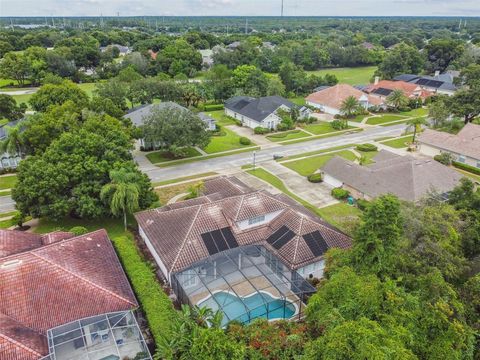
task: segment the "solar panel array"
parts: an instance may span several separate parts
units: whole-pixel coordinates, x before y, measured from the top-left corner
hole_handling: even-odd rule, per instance
[[[422,78],[415,82],[419,85],[426,86],[430,87],[437,88],[441,87],[444,83],[443,81],[426,79]]]
[[[295,237],[295,233],[288,228],[288,227],[284,225],[267,238],[267,242],[271,245],[277,250],[281,248],[286,244],[294,237]]]
[[[393,92],[393,90],[389,89],[382,88],[378,88],[373,91],[373,93],[383,96],[387,96]]]
[[[320,256],[324,254],[328,249],[329,247],[322,235],[317,229],[316,231],[303,235],[303,238],[308,246],[312,252],[314,256]]]
[[[238,247],[238,243],[234,235],[229,227],[228,227],[201,234],[202,239],[210,255],[212,255],[222,251]]]

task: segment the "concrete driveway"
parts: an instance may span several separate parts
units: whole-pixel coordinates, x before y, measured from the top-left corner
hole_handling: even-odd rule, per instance
[[[0,213],[4,213],[14,211],[15,209],[15,203],[11,197],[12,196],[1,196],[0,199]]]
[[[251,139],[255,144],[262,146],[262,148],[269,147],[271,147],[282,146],[278,144],[273,142],[272,142],[265,138],[265,136],[261,135],[255,135],[253,129],[246,127],[242,127],[235,125],[229,125],[225,127],[234,132],[238,135],[242,137],[246,137]]]

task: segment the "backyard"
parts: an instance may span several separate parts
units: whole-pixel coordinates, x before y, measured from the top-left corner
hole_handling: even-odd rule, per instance
[[[327,74],[331,74],[335,75],[340,83],[346,83],[352,85],[369,84],[371,81],[377,68],[376,66],[368,66],[364,67],[357,67],[335,68],[325,69],[313,71],[308,71],[308,73],[323,76]]]

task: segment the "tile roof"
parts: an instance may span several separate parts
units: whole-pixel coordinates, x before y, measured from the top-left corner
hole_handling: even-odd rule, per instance
[[[336,85],[311,94],[306,97],[306,100],[311,102],[330,107],[336,109],[340,109],[343,101],[350,96],[354,97],[358,100],[362,99],[366,99],[372,105],[379,105],[383,104],[383,101],[377,97],[368,95],[361,91],[348,84],[338,84]]]
[[[3,230],[0,229],[0,258],[30,250],[62,240],[70,238],[74,236],[74,234],[66,232],[54,232],[42,235],[27,232]]]
[[[382,149],[374,159],[375,163],[368,166],[362,166],[337,156],[333,158],[321,168],[324,173],[365,194],[374,197],[389,193],[393,194],[404,200],[411,201],[418,201],[434,189],[441,193],[451,191],[463,176],[455,171],[429,158],[414,158],[410,156],[399,156]]]
[[[22,232],[12,231],[4,238],[13,239],[18,236],[22,239],[17,250],[9,251],[10,255],[0,257],[0,358],[24,360],[37,359],[48,354],[46,334],[48,329],[85,317],[111,312],[131,309],[138,306],[135,297],[105,230],[99,230],[82,236],[59,240],[66,233],[59,233],[26,238]],[[48,245],[42,244],[38,247],[39,241],[46,242],[55,241]]]
[[[419,135],[418,140],[421,143],[439,148],[447,151],[452,152],[470,157],[474,159],[480,160],[480,125],[470,123],[465,125],[457,135],[439,131],[427,129]]]
[[[273,113],[281,106],[283,105],[291,109],[297,105],[284,98],[279,96],[270,96],[258,98],[259,99],[243,96],[238,96],[230,99],[225,102],[225,108],[231,110],[258,122],[260,122]]]
[[[214,194],[210,194],[197,199],[182,202],[180,206],[175,208],[167,207],[145,211],[135,214],[138,223],[152,244],[154,249],[169,272],[175,272],[183,270],[195,263],[208,257],[209,253],[201,238],[201,234],[230,226],[240,246],[256,244],[263,245],[280,257],[290,268],[295,269],[318,260],[322,256],[314,256],[303,240],[302,235],[317,230],[324,236],[329,246],[345,248],[350,246],[351,242],[349,237],[314,215],[306,209],[282,194],[275,196],[265,191],[251,191],[237,179],[223,177],[205,181],[206,188],[229,188],[232,182],[240,186],[240,191],[227,194],[214,201],[210,199]],[[279,250],[272,247],[265,240],[283,225],[287,225],[295,233],[295,237]],[[238,227],[238,222],[266,214],[276,214],[275,218],[264,224],[244,229]],[[210,187],[209,182],[216,182],[216,186]]]
[[[401,81],[381,80],[377,84],[373,84],[369,86],[365,89],[365,92],[370,93],[374,92],[379,89],[387,89],[392,91],[395,90],[402,90],[406,96],[410,98],[414,98],[419,97],[424,98],[428,97],[432,95],[429,91],[423,90],[417,84],[411,83],[405,81]]]

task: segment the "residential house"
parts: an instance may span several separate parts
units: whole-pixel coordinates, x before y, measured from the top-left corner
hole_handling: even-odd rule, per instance
[[[382,149],[373,159],[374,163],[366,166],[362,166],[338,156],[334,157],[323,166],[321,170],[324,176],[324,183],[336,188],[340,187],[348,190],[354,198],[370,200],[384,194],[393,194],[403,200],[417,202],[433,191],[446,196],[459,182],[462,177],[458,172],[430,158],[415,158],[409,155],[401,156]]]
[[[108,48],[113,47],[117,48],[119,51],[119,56],[124,56],[131,53],[133,51],[127,46],[125,46],[117,44],[111,44],[111,45],[100,47],[100,51],[103,52],[105,52]]]
[[[373,106],[383,106],[383,101],[377,97],[365,93],[348,84],[337,84],[337,85],[329,87],[313,93],[306,97],[306,104],[328,114],[334,115],[341,114],[341,107],[344,100],[351,96],[357,99],[360,104],[363,108],[367,109]]]
[[[241,44],[241,42],[239,41],[235,41],[226,46],[226,49],[232,51],[237,49]]]
[[[284,98],[279,96],[271,96],[256,98],[245,96],[236,96],[226,101],[224,106],[225,110],[225,114],[242,122],[242,125],[253,129],[257,127],[261,127],[271,129],[276,129],[277,126],[282,120],[278,114],[279,109],[290,111],[295,108],[299,108],[295,104]],[[302,118],[310,116],[310,112],[305,106],[299,109],[301,119]]]
[[[404,95],[410,99],[420,99],[424,100],[433,94],[431,92],[424,89],[417,84],[399,80],[398,81],[384,80],[379,81],[377,76],[375,80],[374,84],[367,86],[363,91],[371,95],[380,98],[383,102],[394,90],[401,90],[404,94]]]
[[[17,167],[21,160],[21,156],[18,154],[10,154],[6,152],[2,154],[0,154],[0,171],[2,170],[9,169],[13,169]],[[8,126],[12,127],[17,125],[18,124],[20,120],[16,120],[0,126],[0,142],[6,139],[7,135],[6,128]]]
[[[394,77],[394,80],[399,81],[403,81],[415,84],[419,86],[423,89],[431,92],[434,94],[438,94],[453,95],[457,89],[457,87],[454,83],[454,79],[457,73],[453,72],[448,72],[441,74],[437,71],[434,76],[427,76],[408,74],[404,74]]]
[[[123,118],[130,119],[135,126],[140,127],[144,125],[144,119],[151,114],[153,110],[157,109],[174,108],[183,111],[191,111],[186,108],[176,103],[172,102],[162,102],[157,104],[153,104],[143,105],[130,110]],[[198,113],[199,118],[203,121],[207,130],[212,131],[216,131],[216,124],[214,119],[208,115],[204,113]],[[140,139],[137,145],[144,147],[158,146],[161,144],[154,144],[146,143],[144,139]]]
[[[135,214],[138,223],[140,235],[153,256],[163,275],[170,284],[179,300],[190,305],[208,306],[214,310],[221,310],[224,315],[224,326],[228,321],[236,320],[246,323],[258,317],[273,319],[298,319],[302,317],[307,297],[315,290],[305,279],[315,277],[320,278],[323,274],[325,252],[332,247],[347,248],[351,246],[350,238],[283,194],[273,195],[265,191],[254,191],[235,177],[218,177],[204,182],[204,196]]]
[[[55,232],[43,235],[18,231],[0,230],[0,305],[0,358],[24,360],[115,359],[133,359],[152,360],[132,310],[139,306],[105,229],[79,236],[66,232]]]
[[[368,50],[373,50],[375,47],[376,46],[369,42],[364,42],[360,45],[363,47]]]
[[[204,69],[208,69],[213,66],[214,63],[213,58],[213,53],[214,53],[212,49],[205,49],[203,50],[198,50],[199,52],[202,56],[202,66]]]
[[[451,153],[456,161],[480,168],[480,125],[469,123],[464,126],[460,132],[456,135],[430,129],[427,129],[418,136],[418,141],[420,145],[420,152],[431,157],[444,153]]]

